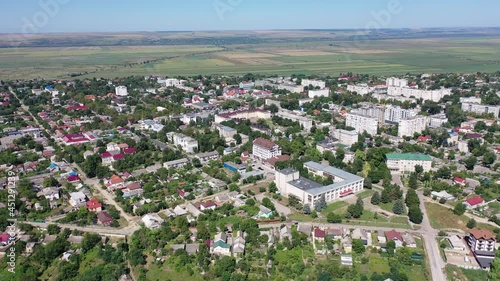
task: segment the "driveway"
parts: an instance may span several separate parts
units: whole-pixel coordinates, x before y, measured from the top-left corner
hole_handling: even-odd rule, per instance
[[[276,210],[280,215],[287,216],[291,214],[292,213],[291,209],[287,207],[273,199],[266,196],[265,195],[264,193],[260,193],[255,196],[258,200],[262,202],[262,199],[265,197],[269,198],[274,205],[276,209]]]

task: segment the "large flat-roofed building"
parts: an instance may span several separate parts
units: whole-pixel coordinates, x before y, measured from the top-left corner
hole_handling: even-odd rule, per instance
[[[420,133],[426,129],[428,122],[428,118],[425,116],[417,116],[419,115],[400,120],[398,124],[398,135],[399,137],[408,136],[412,137],[416,133]]]
[[[260,160],[267,160],[274,157],[281,155],[281,148],[275,143],[270,140],[269,140],[262,138],[258,138],[253,141],[253,149],[252,153],[254,157]]]
[[[423,167],[424,172],[430,171],[432,167],[432,159],[430,156],[422,154],[412,154],[408,153],[404,154],[400,153],[390,153],[386,155],[387,163],[387,167],[392,171],[400,172],[404,173],[405,172],[415,172],[415,166],[419,165]]]
[[[393,106],[388,108],[387,108],[384,114],[384,119],[389,122],[398,123],[400,120],[416,116],[416,112],[413,111],[408,109],[404,109],[399,106]]]
[[[346,126],[354,128],[356,133],[362,133],[365,131],[369,134],[373,136],[377,135],[378,122],[377,118],[367,116],[356,113],[348,113],[346,117]]]
[[[379,124],[383,125],[385,120],[384,120],[386,108],[384,106],[376,105],[367,105],[369,106],[364,106],[356,109],[351,113],[356,113],[361,115],[366,116],[373,118],[376,118]]]
[[[301,81],[301,85],[304,86],[308,86],[312,85],[314,87],[320,87],[318,88],[322,89],[326,87],[326,83],[324,81],[316,80],[306,79],[302,79]]]
[[[282,118],[291,120],[295,122],[298,122],[304,129],[305,130],[310,131],[313,125],[313,120],[305,116],[302,116],[295,114],[291,111],[286,110],[282,109],[276,115]]]
[[[448,122],[448,117],[447,119],[446,114],[442,113],[444,114],[436,114],[429,117],[429,127],[432,128],[436,128],[443,127],[441,126]]]
[[[300,176],[297,170],[290,168],[284,169],[276,172],[275,177],[275,182],[280,192],[287,196],[293,195],[299,199],[304,204],[310,204],[312,208],[318,200],[324,195],[327,203],[333,202],[343,197],[362,191],[363,188],[364,178],[358,176],[330,166],[326,166],[315,162],[308,162],[303,165],[309,172],[318,176],[330,178],[334,183],[325,186],[316,182]]]
[[[351,146],[355,143],[358,142],[358,133],[357,133],[354,131],[349,131],[341,129],[336,129],[333,134],[333,137],[339,140],[340,143],[342,144],[350,147]]]
[[[386,80],[386,85],[389,87],[407,87],[408,85],[408,80],[406,79],[400,79],[395,77],[391,77],[387,79]]]

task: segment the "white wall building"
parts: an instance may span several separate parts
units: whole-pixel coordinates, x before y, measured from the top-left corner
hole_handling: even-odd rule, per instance
[[[295,122],[298,122],[304,129],[305,130],[310,131],[313,125],[313,120],[307,117],[298,115],[290,111],[282,109],[276,115],[282,118],[291,120]]]
[[[484,229],[479,229],[475,228],[470,230],[470,233],[468,237],[468,243],[478,262],[482,268],[490,268],[492,262],[495,257],[495,252],[496,248],[495,243],[495,237],[493,233],[488,230]]]
[[[335,131],[333,133],[333,137],[339,140],[340,143],[342,144],[350,147],[351,146],[358,141],[358,133],[354,131],[349,131],[341,129],[335,129]]]
[[[308,162],[303,165],[309,172],[318,176],[331,178],[333,182],[332,184],[325,186],[305,178],[300,177],[299,172],[293,169],[289,168],[276,172],[275,177],[275,182],[280,192],[287,196],[294,195],[304,204],[310,204],[313,209],[315,203],[324,195],[327,203],[331,203],[343,197],[360,192],[363,188],[364,179],[358,176],[330,166],[325,166],[315,162]]]
[[[432,159],[430,156],[422,154],[412,154],[390,153],[386,154],[387,164],[389,170],[402,173],[407,172],[415,172],[415,166],[419,165],[423,167],[423,171],[426,172],[430,171],[432,167]]]
[[[420,133],[426,129],[428,122],[428,118],[425,116],[415,116],[409,118],[400,120],[398,124],[398,135],[399,137],[408,136],[413,137],[414,133]]]
[[[442,125],[448,122],[448,117],[447,119],[446,114],[437,114],[429,117],[429,127],[433,128],[437,128],[442,127]]]
[[[318,88],[322,89],[326,87],[326,83],[323,81],[318,80],[302,79],[301,84],[303,86],[308,86],[312,85],[314,87],[320,87]]]
[[[167,134],[167,138],[175,145],[181,147],[181,149],[188,153],[197,153],[198,151],[198,144],[197,140],[183,134],[171,132]]]
[[[479,104],[475,103],[469,103],[463,102],[461,107],[463,111],[468,112],[472,112],[478,114],[493,114],[494,118],[499,118],[500,106],[488,105]]]
[[[363,96],[369,94],[373,92],[374,88],[370,87],[366,84],[360,84],[356,85],[348,85],[347,87],[347,91],[354,93],[356,93]]]
[[[429,90],[424,90],[407,87],[399,87],[389,86],[388,89],[387,94],[391,96],[401,96],[409,98],[413,97],[416,99],[430,100],[436,102],[438,102],[445,96],[451,95],[451,89]]]
[[[253,141],[253,149],[252,153],[254,157],[260,160],[266,160],[281,155],[281,149],[278,145],[271,141],[263,138],[258,138]]]
[[[471,103],[482,104],[482,101],[480,97],[460,97],[460,103]]]
[[[355,113],[348,113],[346,117],[346,126],[354,128],[356,133],[362,133],[365,131],[369,134],[373,136],[377,135],[378,121],[376,118],[370,117]]]
[[[407,87],[408,85],[408,80],[406,79],[400,79],[395,77],[391,77],[391,78],[386,79],[386,83],[387,87]]]
[[[388,122],[398,123],[400,120],[405,119],[416,116],[418,114],[417,113],[413,111],[408,109],[404,109],[399,106],[391,106],[386,109],[384,115],[384,120]]]
[[[322,88],[324,89],[316,90],[309,90],[308,93],[309,98],[322,97],[328,97],[330,93],[330,89],[328,88]]]
[[[367,105],[369,106],[364,106],[356,109],[351,112],[356,113],[361,115],[376,118],[379,124],[384,125],[386,108],[384,106],[372,105]]]
[[[119,86],[115,88],[115,94],[118,96],[128,96],[128,92],[127,87],[123,86]]]

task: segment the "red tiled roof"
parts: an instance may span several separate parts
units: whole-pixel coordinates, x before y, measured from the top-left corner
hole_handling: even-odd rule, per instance
[[[10,236],[8,233],[0,233],[0,242],[3,243],[8,243]]]
[[[466,182],[466,180],[459,177],[455,177],[453,180],[455,181],[453,182],[461,183],[465,184]]]
[[[129,184],[128,184],[126,188],[129,190],[136,190],[141,188],[141,184],[137,182],[133,182]]]
[[[394,230],[390,230],[392,231],[385,232],[385,233],[387,240],[396,240],[403,241],[403,239],[400,233]]]
[[[68,182],[79,181],[80,179],[78,175],[72,175],[68,177],[67,180]]]
[[[122,178],[117,175],[112,175],[114,176],[111,176],[110,180],[111,184],[123,183],[125,181]]]
[[[267,160],[268,163],[273,167],[275,166],[276,162],[282,161],[286,161],[290,160],[290,156],[288,155],[279,155],[281,156],[274,157]]]
[[[122,154],[115,154],[117,155],[113,155],[113,159],[115,160],[119,160],[124,158],[124,155]]]
[[[97,215],[98,220],[103,224],[105,224],[113,222],[113,218],[106,212],[102,211],[97,214]]]
[[[125,154],[131,154],[136,153],[136,149],[134,148],[125,148],[124,151]]]
[[[484,202],[484,198],[483,200],[480,196],[477,196],[470,198],[466,200],[467,202],[470,206],[474,206],[478,204],[480,204]]]
[[[314,231],[314,235],[315,237],[324,238],[326,235],[325,231],[320,229],[321,228],[315,228]]]
[[[488,230],[484,229],[481,229],[475,228],[470,230],[470,234],[476,238],[477,239],[489,240],[493,239],[494,241],[495,237],[494,234]]]
[[[209,201],[202,202],[201,204],[204,208],[208,208],[216,206],[216,205],[213,201],[209,200]]]
[[[112,154],[108,152],[105,152],[101,154],[101,158],[104,158],[102,159],[107,158],[113,157],[112,156]]]
[[[94,198],[95,199],[92,199],[87,202],[86,203],[87,208],[90,209],[94,209],[101,208],[102,206],[102,205],[98,200]]]
[[[276,144],[273,142],[269,140],[262,138],[258,138],[253,141],[254,146],[255,145],[257,145],[268,149],[272,149]]]

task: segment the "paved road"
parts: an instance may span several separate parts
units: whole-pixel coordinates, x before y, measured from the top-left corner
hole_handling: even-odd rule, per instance
[[[273,199],[268,197],[274,205],[276,209],[277,212],[281,215],[287,216],[291,214],[292,212],[289,208],[280,203]],[[255,196],[258,200],[262,202],[263,198],[266,197],[264,193],[260,193]]]

